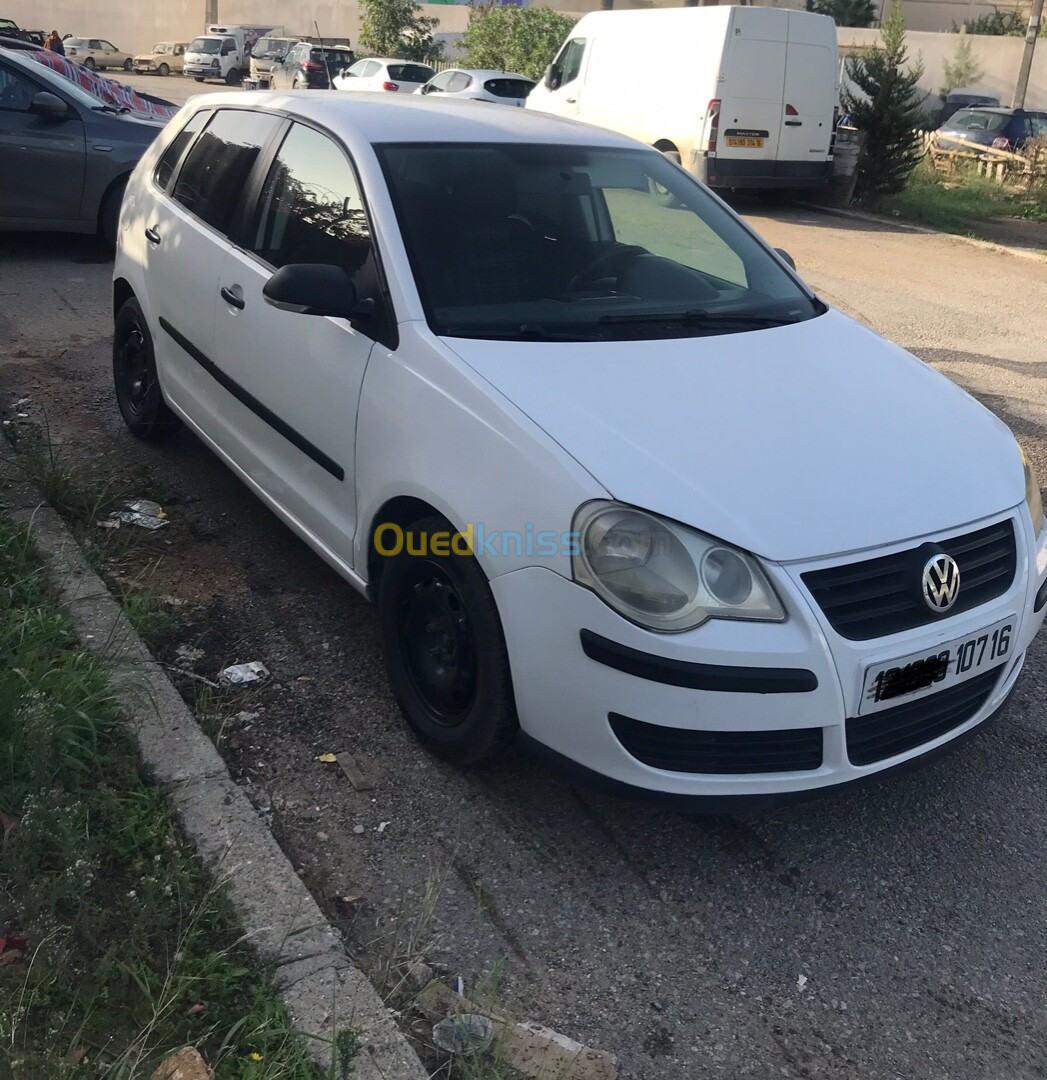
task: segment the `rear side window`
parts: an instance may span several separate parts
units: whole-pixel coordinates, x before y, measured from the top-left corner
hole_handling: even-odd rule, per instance
[[[177,134],[164,152],[154,172],[154,180],[161,189],[166,189],[173,173],[185,149],[202,127],[209,115],[209,110],[202,110],[193,114],[183,128]]]
[[[422,65],[412,64],[391,64],[388,66],[389,78],[394,81],[416,82],[425,83],[435,75],[435,71],[431,68]]]
[[[532,81],[524,79],[495,78],[486,80],[484,86],[486,91],[494,96],[503,98],[518,99],[526,98],[534,85]]]
[[[280,123],[279,118],[247,110],[227,109],[216,112],[213,119],[192,147],[178,175],[173,192],[173,198],[206,223],[223,233],[228,233],[241,195],[260,151]]]
[[[287,135],[266,178],[249,249],[274,267],[303,262],[339,265],[353,276],[363,267],[371,250],[370,230],[355,175],[344,153],[330,138],[310,128],[295,123]]]

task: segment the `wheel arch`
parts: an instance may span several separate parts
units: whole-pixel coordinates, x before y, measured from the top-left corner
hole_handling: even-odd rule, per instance
[[[113,281],[112,312],[114,320],[125,303],[136,295],[131,285],[125,278],[117,277]]]
[[[96,216],[96,229],[101,230],[104,215],[108,200],[117,188],[121,186],[126,187],[134,167],[127,169],[111,179],[103,192],[98,204],[98,208]]]
[[[381,524],[391,523],[404,528],[420,520],[434,516],[441,517],[448,521],[452,528],[457,528],[454,522],[449,519],[447,514],[424,499],[412,496],[397,496],[386,501],[369,520],[367,531],[367,596],[372,602],[377,599],[384,567],[384,560],[377,550],[374,541],[375,532]]]
[[[673,153],[680,154],[680,150],[671,140],[665,139],[660,139],[653,144],[653,148],[663,153]]]

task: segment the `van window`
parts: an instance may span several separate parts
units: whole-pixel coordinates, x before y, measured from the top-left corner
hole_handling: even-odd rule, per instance
[[[554,65],[554,72],[559,74],[558,86],[563,86],[577,78],[579,74],[586,44],[586,39],[572,39],[566,45]]]
[[[176,135],[164,152],[156,167],[154,179],[158,187],[165,190],[175,169],[185,149],[206,121],[210,113],[205,109],[194,113],[184,127]]]
[[[260,151],[281,122],[281,118],[247,110],[225,109],[215,113],[213,119],[191,149],[175,183],[172,197],[207,224],[224,233],[229,232],[239,199]]]

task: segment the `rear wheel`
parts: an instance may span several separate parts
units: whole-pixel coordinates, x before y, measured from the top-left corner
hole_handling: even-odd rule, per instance
[[[161,63],[158,68],[158,74],[164,78],[170,74],[170,70],[169,66],[165,63]]]
[[[200,83],[204,82],[204,78],[202,77],[194,77],[196,82]]]
[[[91,71],[95,71],[97,67],[95,60],[89,56],[82,62],[84,67]]]
[[[454,529],[443,519],[435,516],[408,527],[417,550],[420,537],[426,537],[426,554],[412,555],[406,550],[387,558],[379,588],[379,609],[386,664],[393,690],[407,722],[422,741],[437,754],[460,765],[493,760],[513,742],[518,726],[506,645],[493,595],[478,562],[470,555],[432,553],[431,542],[434,534],[454,535]]]
[[[652,199],[661,206],[672,208],[677,208],[682,205],[680,201],[673,193],[653,179],[649,179],[649,192]],[[681,164],[681,156],[678,150],[663,150],[659,147],[655,147],[661,150],[664,156],[678,165]]]
[[[156,440],[168,437],[180,429],[181,421],[170,409],[163,399],[157,374],[152,340],[146,320],[137,299],[133,297],[125,302],[116,318],[113,342],[113,364],[114,388],[119,409],[127,427],[137,437],[148,440]]]
[[[124,60],[123,66],[123,70],[128,72],[132,70],[133,66],[133,59],[129,57]]]

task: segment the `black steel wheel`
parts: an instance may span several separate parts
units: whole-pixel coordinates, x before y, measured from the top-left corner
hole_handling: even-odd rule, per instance
[[[182,423],[164,401],[157,375],[152,339],[143,313],[137,299],[131,298],[125,302],[117,316],[113,342],[113,368],[115,393],[119,409],[127,427],[138,437],[149,440],[163,439],[178,431]]]
[[[429,540],[435,534],[453,535],[453,528],[436,516],[416,523],[407,529],[416,538],[427,537],[425,554],[411,555],[407,549],[386,557],[381,571],[379,605],[386,664],[394,692],[406,720],[422,741],[439,755],[458,764],[480,763],[498,757],[512,742],[518,726],[506,645],[494,599],[482,570],[471,554],[433,554]],[[411,550],[420,550],[417,541]]]

